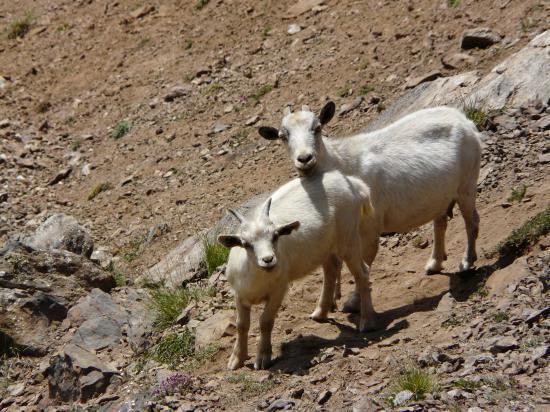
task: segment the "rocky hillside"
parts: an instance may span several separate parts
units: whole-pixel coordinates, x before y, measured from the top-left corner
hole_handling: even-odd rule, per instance
[[[267,2],[207,0],[189,2],[25,1],[0,2],[0,410],[360,410],[544,410],[548,408],[549,277],[550,101],[548,3],[536,1],[412,1],[344,2],[313,0]],[[447,103],[464,109],[486,135],[477,197],[481,223],[476,270],[462,275],[455,273],[466,239],[460,216],[450,220],[447,237],[449,260],[442,275],[425,276],[422,269],[430,251],[431,227],[384,237],[372,273],[374,303],[385,329],[358,335],[355,317],[335,311],[329,323],[319,324],[307,319],[320,292],[320,272],[292,286],[274,327],[274,363],[269,371],[253,372],[251,362],[235,373],[225,369],[235,334],[233,303],[223,272],[224,253],[200,234],[234,223],[224,216],[226,207],[250,204],[294,175],[282,145],[259,140],[256,126],[279,123],[284,106],[307,104],[317,110],[328,97],[337,103],[338,115],[326,132],[336,136],[379,127],[415,109]],[[251,353],[258,333],[256,309],[252,321]],[[349,274],[344,274],[344,297],[353,289]]]

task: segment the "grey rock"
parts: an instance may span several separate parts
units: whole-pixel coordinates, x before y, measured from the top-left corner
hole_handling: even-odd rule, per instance
[[[408,89],[413,88],[417,86],[422,83],[429,82],[433,81],[442,76],[442,75],[439,71],[435,70],[425,74],[409,79],[405,85],[405,89]]]
[[[32,313],[44,316],[50,320],[61,321],[66,318],[68,309],[68,303],[66,299],[39,291],[36,291],[32,297],[23,300],[21,307],[31,311]]]
[[[0,192],[0,204],[6,202],[7,202],[7,201],[9,197],[8,193],[6,192]]]
[[[25,384],[24,382],[20,382],[15,384],[14,384],[7,387],[7,391],[11,396],[15,397],[19,396],[23,394],[25,390]]]
[[[49,395],[51,399],[55,399],[63,402],[86,401],[92,397],[104,392],[112,376],[119,373],[116,369],[105,363],[91,353],[75,345],[67,345],[60,353],[52,357],[50,361],[50,365],[46,371],[48,379]]]
[[[359,96],[352,102],[348,104],[343,105],[338,113],[339,116],[342,116],[358,108],[361,104],[363,100],[363,96]]]
[[[548,317],[549,314],[550,316],[550,306],[548,306],[536,311],[529,314],[525,319],[526,323],[530,324],[534,322],[540,318],[540,317],[544,317],[544,318]]]
[[[56,214],[51,216],[37,228],[34,234],[29,237],[23,239],[23,243],[35,249],[47,250],[60,249],[67,250],[74,253],[83,255],[89,258],[93,251],[94,244],[91,237],[85,228],[80,225],[74,217],[63,214]]]
[[[192,87],[188,86],[175,86],[164,96],[164,100],[167,102],[171,102],[178,98],[189,95],[192,91]]]
[[[72,342],[77,345],[89,350],[99,350],[117,344],[119,344],[122,337],[121,325],[120,325],[112,319],[104,316],[88,319],[81,324],[73,337]]]
[[[542,154],[538,156],[538,163],[541,164],[545,164],[550,163],[550,152],[548,153]]]
[[[550,129],[550,116],[546,115],[538,120],[534,125],[535,128],[542,131],[546,131],[546,130]]]
[[[295,404],[293,401],[284,399],[278,399],[269,404],[269,405],[265,410],[268,412],[276,411],[281,410],[287,410],[292,408]]]
[[[531,359],[534,363],[535,362],[542,358],[548,357],[550,354],[550,345],[543,345],[536,347],[532,352]]]
[[[299,33],[302,29],[300,26],[300,25],[294,23],[288,25],[287,32],[290,36],[291,35]]]
[[[519,126],[515,119],[513,117],[506,115],[497,115],[499,116],[495,116],[492,120],[492,123],[496,124],[496,125],[505,130],[510,131],[517,129]]]
[[[93,261],[99,264],[103,269],[107,270],[111,266],[113,259],[113,255],[109,252],[107,248],[103,247],[97,247],[93,252],[90,258]]]
[[[508,57],[483,78],[476,72],[469,72],[449,77],[439,78],[431,82],[423,83],[406,93],[398,99],[367,127],[365,131],[372,131],[385,126],[405,115],[423,108],[441,105],[450,105],[462,108],[463,102],[482,102],[485,106],[490,108],[517,107],[537,96],[541,101],[546,102],[550,99],[550,78],[547,74],[547,68],[550,64],[550,31],[545,31],[530,41],[528,45],[518,52]]]
[[[518,341],[514,338],[509,336],[496,336],[498,337],[491,338],[486,342],[485,347],[489,351],[494,354],[505,352],[515,349],[519,347]]]
[[[48,185],[52,186],[67,178],[71,173],[73,168],[69,167],[61,170],[48,182]]]
[[[366,396],[364,396],[358,401],[353,404],[352,408],[352,412],[375,412],[379,410],[380,409],[378,405],[374,402],[374,400]]]
[[[465,53],[452,53],[446,55],[442,57],[442,63],[445,68],[451,69],[455,69],[463,67],[467,65],[475,62],[475,59],[471,56]]]
[[[234,335],[236,331],[236,327],[234,319],[234,312],[230,310],[225,310],[217,312],[209,318],[200,323],[196,328],[195,335],[195,345],[197,349],[203,348],[217,341],[224,336],[230,336]]]
[[[323,391],[318,394],[316,401],[319,405],[323,405],[324,404],[331,398],[332,394],[333,393],[329,390],[325,390]]]
[[[499,42],[502,38],[499,34],[494,32],[488,28],[476,28],[464,31],[461,37],[460,42],[460,47],[463,49],[482,48],[486,48],[494,44]]]
[[[151,242],[155,239],[161,236],[170,232],[170,229],[167,223],[160,223],[150,228],[147,234],[145,242],[147,244]]]
[[[405,390],[396,394],[392,402],[394,406],[398,406],[403,405],[409,401],[414,395],[413,392],[409,391],[410,390]]]
[[[437,312],[449,312],[456,306],[457,302],[451,294],[450,292],[445,293],[440,300],[436,309]]]
[[[213,133],[220,133],[230,128],[231,126],[226,124],[220,123],[216,123],[215,125],[214,123],[213,130],[212,128]]]

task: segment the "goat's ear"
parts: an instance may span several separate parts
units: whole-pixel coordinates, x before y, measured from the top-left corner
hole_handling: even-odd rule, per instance
[[[275,140],[279,138],[279,132],[277,128],[263,126],[258,129],[259,134],[264,138],[268,140]]]
[[[329,122],[333,117],[335,113],[335,106],[334,102],[330,101],[325,104],[325,105],[322,109],[319,116],[320,123],[323,125]]]
[[[237,235],[219,235],[217,239],[219,243],[228,248],[231,248],[237,246],[241,246],[242,248],[242,243],[241,238]]]
[[[277,229],[279,236],[282,236],[291,234],[293,230],[297,229],[300,225],[300,221],[297,221],[281,226]]]

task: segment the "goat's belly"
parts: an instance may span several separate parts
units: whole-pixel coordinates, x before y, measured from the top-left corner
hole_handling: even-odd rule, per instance
[[[430,204],[421,205],[408,203],[398,204],[394,204],[388,209],[384,215],[384,219],[383,232],[405,232],[414,229],[427,223],[445,214],[453,198],[449,196],[449,200],[434,202]]]

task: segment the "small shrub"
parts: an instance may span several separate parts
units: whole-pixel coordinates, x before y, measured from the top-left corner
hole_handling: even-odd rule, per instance
[[[81,147],[82,141],[80,139],[76,139],[71,143],[71,147],[70,145],[72,151],[76,151]]]
[[[497,252],[502,256],[515,256],[519,255],[529,247],[535,243],[540,238],[550,232],[550,207],[547,207],[546,209],[527,221],[519,228],[513,231],[511,235],[497,245]]]
[[[380,113],[386,109],[385,104],[382,102],[381,102],[377,104],[376,109],[378,113]]]
[[[448,0],[448,3],[449,7],[453,8],[457,8],[460,4],[460,0]]]
[[[207,270],[209,277],[216,269],[216,268],[226,263],[228,259],[230,250],[224,246],[220,244],[215,240],[210,239],[208,236],[204,236],[202,241],[204,252],[204,260]]]
[[[248,376],[244,374],[237,374],[227,378],[228,383],[237,384],[241,386],[241,392],[244,397],[258,396],[268,391],[275,383],[271,380],[267,380],[260,382],[255,380]]]
[[[89,194],[88,196],[88,200],[92,200],[98,195],[101,193],[112,189],[114,187],[108,182],[104,182],[95,186]]]
[[[154,348],[150,354],[153,359],[158,362],[167,365],[171,368],[174,368],[185,358],[193,356],[195,352],[195,339],[193,334],[189,330],[185,329],[183,332],[170,334],[162,338],[158,345]]]
[[[472,121],[476,126],[480,130],[486,130],[489,124],[489,117],[490,109],[486,108],[484,104],[476,99],[470,101],[463,101],[462,106],[462,110],[466,117]]]
[[[56,30],[59,32],[64,32],[68,31],[71,27],[69,23],[66,22],[58,26]]]
[[[173,324],[182,311],[189,303],[192,297],[192,295],[188,289],[184,288],[171,289],[165,288],[158,288],[150,291],[151,305],[156,313],[155,326],[159,328],[165,328]]]
[[[125,273],[121,270],[117,268],[113,262],[111,262],[108,268],[108,271],[111,272],[115,281],[116,286],[120,287],[128,285],[127,284],[127,278]]]
[[[9,25],[7,35],[9,39],[23,38],[30,30],[32,23],[33,17],[31,12],[27,12],[24,16],[17,18]]]
[[[193,41],[189,39],[187,39],[185,43],[184,49],[185,48],[187,50],[191,49],[193,45]]]
[[[201,9],[206,6],[209,2],[209,0],[197,0],[195,4],[196,9],[200,10]]]
[[[526,185],[522,185],[520,186],[512,189],[511,195],[507,198],[508,202],[519,202],[523,199],[525,195],[527,190],[527,186]]]
[[[121,121],[117,123],[112,132],[112,138],[116,140],[120,139],[128,133],[129,133],[132,128],[132,124],[130,122],[126,121]]]
[[[123,254],[122,253],[122,258],[128,262],[132,262],[139,254],[141,246],[145,241],[145,237],[143,236],[139,236],[134,238],[128,243],[128,244]]]
[[[364,61],[360,63],[358,67],[360,71],[361,70],[364,70],[368,68],[369,64],[368,60],[364,60]]]
[[[223,90],[223,86],[219,83],[218,82],[214,82],[212,83],[201,91],[201,95],[202,94],[206,96],[212,95],[220,91],[221,90]]]
[[[473,294],[481,298],[484,298],[488,296],[489,294],[489,290],[486,286],[482,285],[484,286],[479,287]]]
[[[434,391],[437,386],[433,377],[429,374],[418,367],[413,365],[410,365],[401,370],[400,374],[396,378],[396,380],[393,386],[393,392],[394,396],[399,392],[407,390],[413,392],[413,400],[418,401],[424,399],[425,395]]]
[[[38,103],[36,107],[36,111],[39,113],[45,113],[50,110],[51,106],[51,103],[46,101],[42,101]]]
[[[370,85],[364,85],[359,89],[358,94],[361,96],[363,96],[373,91],[374,89],[374,87]]]
[[[269,36],[272,29],[271,27],[267,26],[262,31],[262,39],[264,39],[264,40]]]
[[[340,98],[342,98],[348,95],[349,89],[345,87],[342,87],[338,89],[337,90],[335,93],[336,96]]]
[[[494,321],[499,323],[505,321],[509,320],[509,317],[507,313],[503,312],[497,312],[494,316]]]
[[[182,333],[174,333],[164,336],[156,347],[150,352],[148,356],[160,363],[166,364],[169,368],[174,369],[182,362],[186,363],[188,367],[192,369],[197,367],[207,360],[211,359],[214,354],[218,352],[218,348],[214,346],[209,346],[205,348],[197,350],[195,348],[195,337],[188,329],[184,329]]]
[[[462,378],[460,378],[453,383],[453,386],[460,389],[471,392],[481,387],[482,386],[481,382],[478,382]]]
[[[269,84],[268,84],[261,86],[255,93],[249,96],[255,103],[258,103],[262,97],[273,90],[273,85]]]

